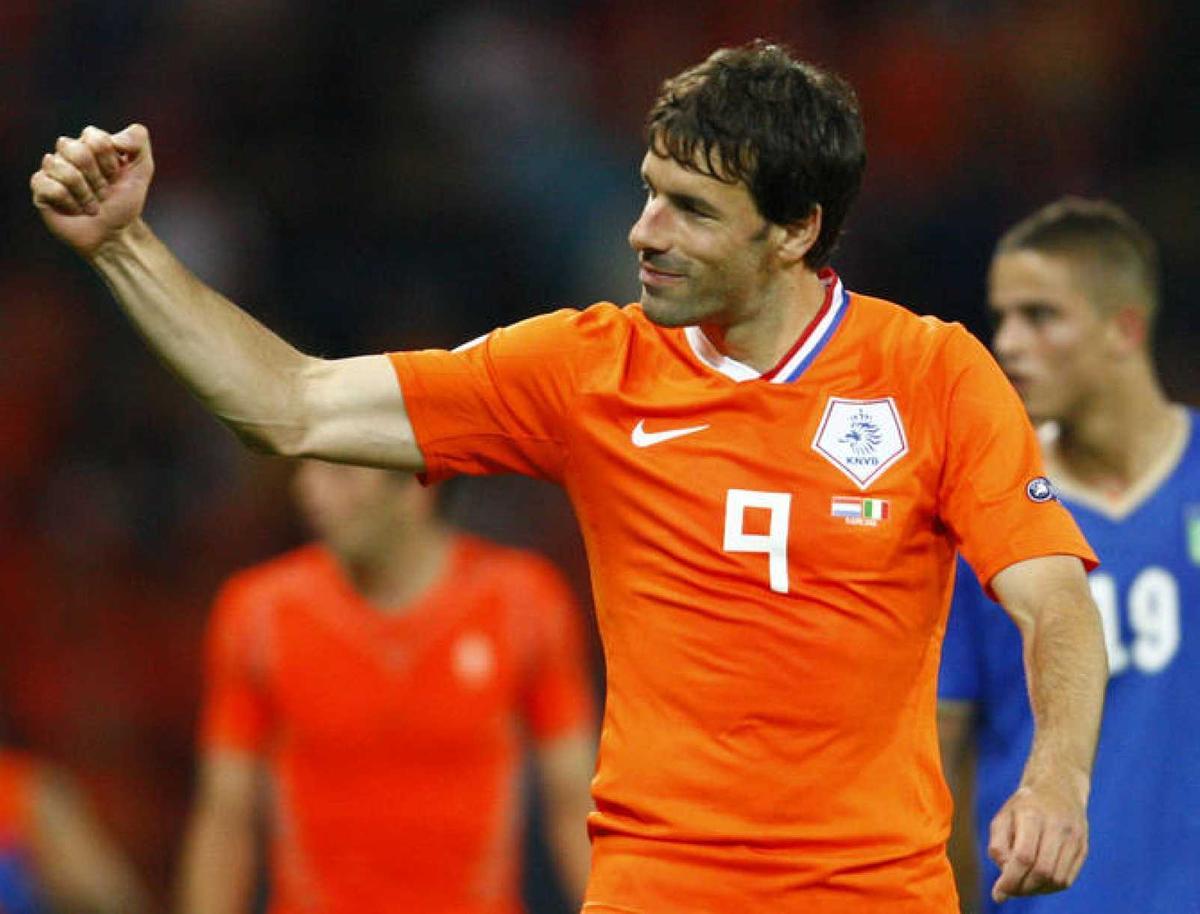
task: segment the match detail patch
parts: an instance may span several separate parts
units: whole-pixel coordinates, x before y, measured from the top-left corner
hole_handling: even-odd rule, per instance
[[[831,516],[844,519],[848,524],[875,526],[880,522],[888,519],[890,515],[889,501],[883,499],[848,497],[840,497],[834,496],[831,503]]]

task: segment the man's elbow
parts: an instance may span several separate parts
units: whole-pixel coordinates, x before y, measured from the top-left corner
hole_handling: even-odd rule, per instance
[[[307,436],[303,429],[281,423],[258,422],[241,418],[218,416],[221,421],[245,447],[257,453],[269,456],[292,458],[306,456],[307,450],[306,442]]]
[[[249,449],[268,456],[295,457],[309,456],[312,450],[312,432],[314,408],[310,402],[312,395],[309,390],[313,383],[311,377],[321,364],[321,360],[299,354],[296,363],[276,370],[261,397],[252,399],[234,396],[232,391],[212,398],[214,415]],[[241,405],[233,409],[220,409],[220,403]]]

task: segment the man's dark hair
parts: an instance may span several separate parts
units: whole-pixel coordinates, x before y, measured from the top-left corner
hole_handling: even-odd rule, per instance
[[[1146,230],[1124,210],[1110,201],[1069,196],[1044,206],[1008,230],[997,243],[996,255],[1026,250],[1070,258],[1077,263],[1081,278],[1090,288],[1090,297],[1098,307],[1108,308],[1132,305],[1143,307],[1152,319],[1158,308],[1160,273],[1157,245]]]
[[[843,222],[861,184],[866,159],[863,124],[853,89],[840,77],[792,57],[785,48],[759,40],[742,47],[719,49],[705,61],[664,82],[646,120],[646,143],[655,154],[673,159],[682,166],[730,183],[744,181],[761,215],[774,224],[789,225],[807,218],[818,204],[823,212],[820,234],[804,260],[814,270],[826,265],[839,237]]]

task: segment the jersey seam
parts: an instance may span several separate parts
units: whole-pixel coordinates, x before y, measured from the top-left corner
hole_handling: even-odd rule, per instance
[[[947,387],[946,396],[940,398],[942,409],[938,414],[940,423],[939,438],[943,446],[943,457],[940,468],[938,483],[938,514],[940,518],[949,461],[947,432],[950,427],[949,415],[960,385],[969,367],[965,366],[955,377],[952,384]],[[938,352],[933,354],[933,357],[943,356],[951,338],[951,334],[945,334],[938,348]],[[956,541],[961,542],[959,531],[954,530],[954,537]]]

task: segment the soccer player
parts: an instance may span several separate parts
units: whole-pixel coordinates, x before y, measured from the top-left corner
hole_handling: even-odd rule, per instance
[[[435,494],[406,473],[306,460],[295,474],[296,503],[320,541],[233,576],[218,597],[210,627],[207,692],[201,728],[201,785],[183,859],[183,910],[189,914],[245,914],[250,911],[263,811],[269,820],[271,912],[425,912],[429,914],[516,914],[520,911],[521,765],[524,744],[530,743],[546,808],[547,838],[569,894],[582,898],[591,856],[585,826],[594,764],[593,717],[575,603],[566,584],[546,560],[454,532],[436,515]],[[264,810],[262,784],[269,783],[269,810]]]
[[[641,303],[559,310],[495,331],[453,352],[425,351],[327,361],[303,355],[187,272],[139,218],[154,166],[148,136],[141,126],[62,139],[30,181],[45,224],[93,265],[158,353],[209,408],[248,441],[270,452],[413,469],[437,480],[458,473],[517,472],[560,482],[573,501],[587,547],[607,668],[607,695],[590,827],[594,847],[586,914],[701,912],[950,912],[958,903],[946,854],[950,801],[940,773],[935,718],[939,650],[958,547],[1018,622],[1025,639],[1038,733],[1021,786],[999,814],[1002,895],[1054,891],[1070,884],[1086,850],[1085,807],[1106,671],[1102,632],[1083,572],[1094,556],[1066,511],[1049,495],[1033,430],[1011,386],[987,353],[965,330],[847,290],[828,263],[865,166],[864,132],[853,91],[842,79],[760,42],[718,52],[664,84],[648,116],[644,209],[628,235],[640,265]]]
[[[146,895],[131,866],[96,819],[71,776],[25,753],[0,748],[0,910],[7,914],[36,914],[43,911],[78,911],[93,914],[135,914],[148,910]]]
[[[1089,578],[1104,624],[1110,674],[1090,811],[1093,828],[1088,864],[1073,890],[1061,899],[1024,899],[1013,911],[1165,914],[1200,910],[1200,702],[1200,644],[1192,631],[1200,598],[1200,441],[1196,413],[1167,400],[1155,372],[1150,345],[1160,288],[1154,241],[1131,217],[1111,203],[1067,197],[1034,213],[1002,236],[991,265],[987,295],[996,326],[993,349],[1036,423],[1046,423],[1043,450],[1051,478],[1105,564]],[[1020,638],[965,567],[960,572],[945,643],[940,685],[940,724],[949,764],[957,768],[973,752],[977,775],[954,784],[959,797],[974,795],[978,836],[954,864],[965,873],[974,865],[993,877],[1000,836],[987,834],[987,823],[1022,776],[1023,761],[1035,731],[1025,700]]]

